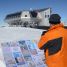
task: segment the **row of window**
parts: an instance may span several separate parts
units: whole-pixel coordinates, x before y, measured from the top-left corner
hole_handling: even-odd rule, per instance
[[[45,15],[45,18],[49,18],[51,16],[49,15]]]
[[[11,17],[6,18],[8,19],[15,18],[19,18],[21,16],[13,16]],[[49,18],[51,16],[49,15],[45,15],[45,18]],[[37,16],[36,17],[34,14],[30,16],[36,18]],[[25,15],[25,17],[28,17],[28,15]]]
[[[21,17],[19,16],[21,15],[18,15],[14,16],[6,17],[6,19],[17,18]]]
[[[11,25],[23,25],[24,27],[29,26],[31,26],[36,25],[37,27],[38,23],[39,22],[34,23],[24,22],[26,23],[18,22],[14,22],[16,23],[11,23]]]
[[[49,15],[45,15],[45,18],[49,18],[51,16]],[[26,14],[25,17],[28,17]]]

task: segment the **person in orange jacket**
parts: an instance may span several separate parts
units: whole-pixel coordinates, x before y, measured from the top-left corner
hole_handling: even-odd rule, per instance
[[[45,55],[46,63],[48,67],[67,67],[67,31],[64,27],[60,20],[61,20],[61,17],[57,14],[52,14],[49,19],[50,27],[50,28],[46,33],[42,33],[44,34],[42,35],[40,40],[38,44],[39,49],[44,50]]]

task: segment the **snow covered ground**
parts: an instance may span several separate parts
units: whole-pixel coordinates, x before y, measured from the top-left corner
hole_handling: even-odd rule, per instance
[[[41,35],[43,30],[35,29],[22,27],[0,27],[0,44],[3,42],[18,41],[19,40],[35,40],[39,41]],[[1,44],[0,46],[0,67],[5,67],[3,55],[1,47]]]
[[[21,41],[21,39],[24,40],[33,40],[31,39],[39,40],[40,36],[42,32],[42,30],[29,28],[21,27],[0,27],[0,39],[1,43],[3,41],[11,41],[20,39]]]

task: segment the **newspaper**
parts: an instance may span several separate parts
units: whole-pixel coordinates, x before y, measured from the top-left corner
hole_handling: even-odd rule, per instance
[[[43,51],[39,50],[37,46],[37,41],[35,40],[19,40],[21,41],[7,42],[1,43],[3,53],[4,59],[6,66],[7,67],[46,67],[45,60],[44,62],[45,57],[44,59],[44,55]]]

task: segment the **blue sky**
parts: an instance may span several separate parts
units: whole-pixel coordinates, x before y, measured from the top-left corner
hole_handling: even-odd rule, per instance
[[[52,8],[52,13],[57,13],[62,17],[62,21],[65,22],[67,21],[67,0],[0,0],[0,25],[1,25],[5,24],[4,19],[6,15],[14,12],[21,11],[24,9],[25,10],[29,10],[30,8],[34,9],[41,8],[45,8],[49,7]]]

